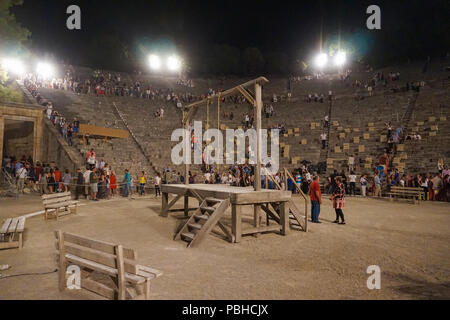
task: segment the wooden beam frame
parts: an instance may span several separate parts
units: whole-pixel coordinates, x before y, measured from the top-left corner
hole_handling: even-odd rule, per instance
[[[223,98],[230,95],[240,92],[239,88],[243,88],[246,89],[246,88],[254,86],[256,84],[262,85],[269,82],[266,77],[259,77],[257,78],[249,81],[245,83],[235,87],[229,89],[220,93],[220,97]],[[206,105],[207,101],[210,101],[216,98],[218,94],[212,96],[210,96],[200,101],[195,102],[185,107],[185,110],[189,110],[186,114],[184,120],[183,118],[183,123],[189,123],[189,122],[192,118],[192,113],[193,113],[192,109],[196,109],[201,106]]]
[[[252,106],[255,106],[255,100],[248,91],[248,90],[242,87],[243,86],[238,86],[237,88],[238,90],[244,97]]]
[[[256,109],[256,120],[257,142],[257,160],[255,176],[260,177],[255,180],[255,190],[257,191],[261,190],[260,168],[261,166],[261,132],[262,114],[261,116],[262,108],[262,85],[269,82],[266,77],[260,77],[214,95],[208,97],[200,101],[195,102],[185,107],[183,111],[183,121],[182,119],[183,126],[186,132],[188,131],[190,121],[196,113],[199,107],[203,105],[207,105],[207,129],[209,129],[209,106],[217,97],[218,101],[218,128],[220,131],[220,99],[238,92],[242,94]],[[191,152],[190,145],[190,137],[186,136],[185,139],[185,184],[189,186],[189,165],[187,160],[188,156],[187,153]],[[250,87],[255,86],[255,98],[254,100],[246,88]],[[255,213],[255,220],[260,210],[256,208]],[[185,207],[186,205],[187,197],[185,195]],[[164,204],[164,198],[163,200],[163,206]]]

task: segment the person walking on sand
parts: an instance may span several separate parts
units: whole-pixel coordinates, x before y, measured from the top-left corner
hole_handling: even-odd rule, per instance
[[[114,171],[112,171],[110,177],[110,192],[112,197],[114,197],[116,195],[117,183],[117,179]]]
[[[139,188],[140,194],[142,197],[145,193],[145,185],[147,181],[146,178],[145,173],[146,172],[142,171],[141,176],[139,178]]]
[[[158,197],[158,195],[161,196],[161,178],[159,173],[158,172],[154,180],[155,186],[155,196]]]
[[[336,179],[337,186],[334,191],[332,197],[329,199],[333,201],[333,208],[335,209],[336,215],[336,220],[332,223],[337,223],[342,225],[346,224],[345,223],[344,215],[342,209],[344,208],[345,204],[345,190],[343,185],[342,180],[339,176]],[[341,220],[341,222],[339,222],[339,217]]]
[[[128,169],[125,169],[125,173],[124,177],[122,181],[123,188],[122,190],[122,194],[124,197],[128,197],[129,196],[131,187],[130,188],[131,182],[131,176]]]
[[[97,172],[97,169],[94,167],[91,172],[89,177],[91,193],[91,200],[96,201],[98,201],[97,197],[98,189],[98,184],[99,176]]]

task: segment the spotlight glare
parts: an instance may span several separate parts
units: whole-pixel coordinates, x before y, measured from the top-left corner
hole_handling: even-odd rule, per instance
[[[167,66],[169,70],[174,71],[179,71],[181,66],[181,62],[179,58],[175,56],[170,56],[167,61]]]
[[[315,59],[315,63],[318,68],[322,68],[326,65],[328,60],[328,56],[324,53],[321,53],[317,55]]]
[[[161,62],[160,58],[156,55],[151,55],[150,54],[149,59],[150,68],[154,70],[159,70],[161,66]]]
[[[6,70],[8,72],[17,75],[21,75],[25,73],[25,67],[22,61],[14,58],[7,58],[3,59],[1,64],[2,68]]]
[[[37,75],[45,79],[51,78],[54,74],[54,69],[53,65],[50,64],[45,62],[41,62],[40,64],[39,62],[36,69]]]
[[[346,53],[342,51],[340,51],[336,53],[334,59],[334,64],[339,67],[344,65],[346,62]]]

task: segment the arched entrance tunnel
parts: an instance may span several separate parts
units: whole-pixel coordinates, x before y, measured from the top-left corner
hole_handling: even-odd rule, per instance
[[[24,157],[27,159],[33,159],[34,141],[34,122],[30,121],[10,120],[6,118],[4,122],[4,136],[2,148],[3,148],[3,156],[14,157],[20,159]]]
[[[5,156],[13,157],[20,159],[25,156],[26,159],[32,159],[33,162],[42,160],[43,130],[43,108],[37,105],[33,105],[9,103],[0,103],[0,159],[4,159]]]

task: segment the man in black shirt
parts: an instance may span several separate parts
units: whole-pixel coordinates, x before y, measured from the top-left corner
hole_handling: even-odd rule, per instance
[[[335,180],[335,179],[338,175],[337,170],[334,170],[333,175],[332,173],[330,177],[331,181],[331,189],[330,191],[332,195],[337,186],[337,184]]]

